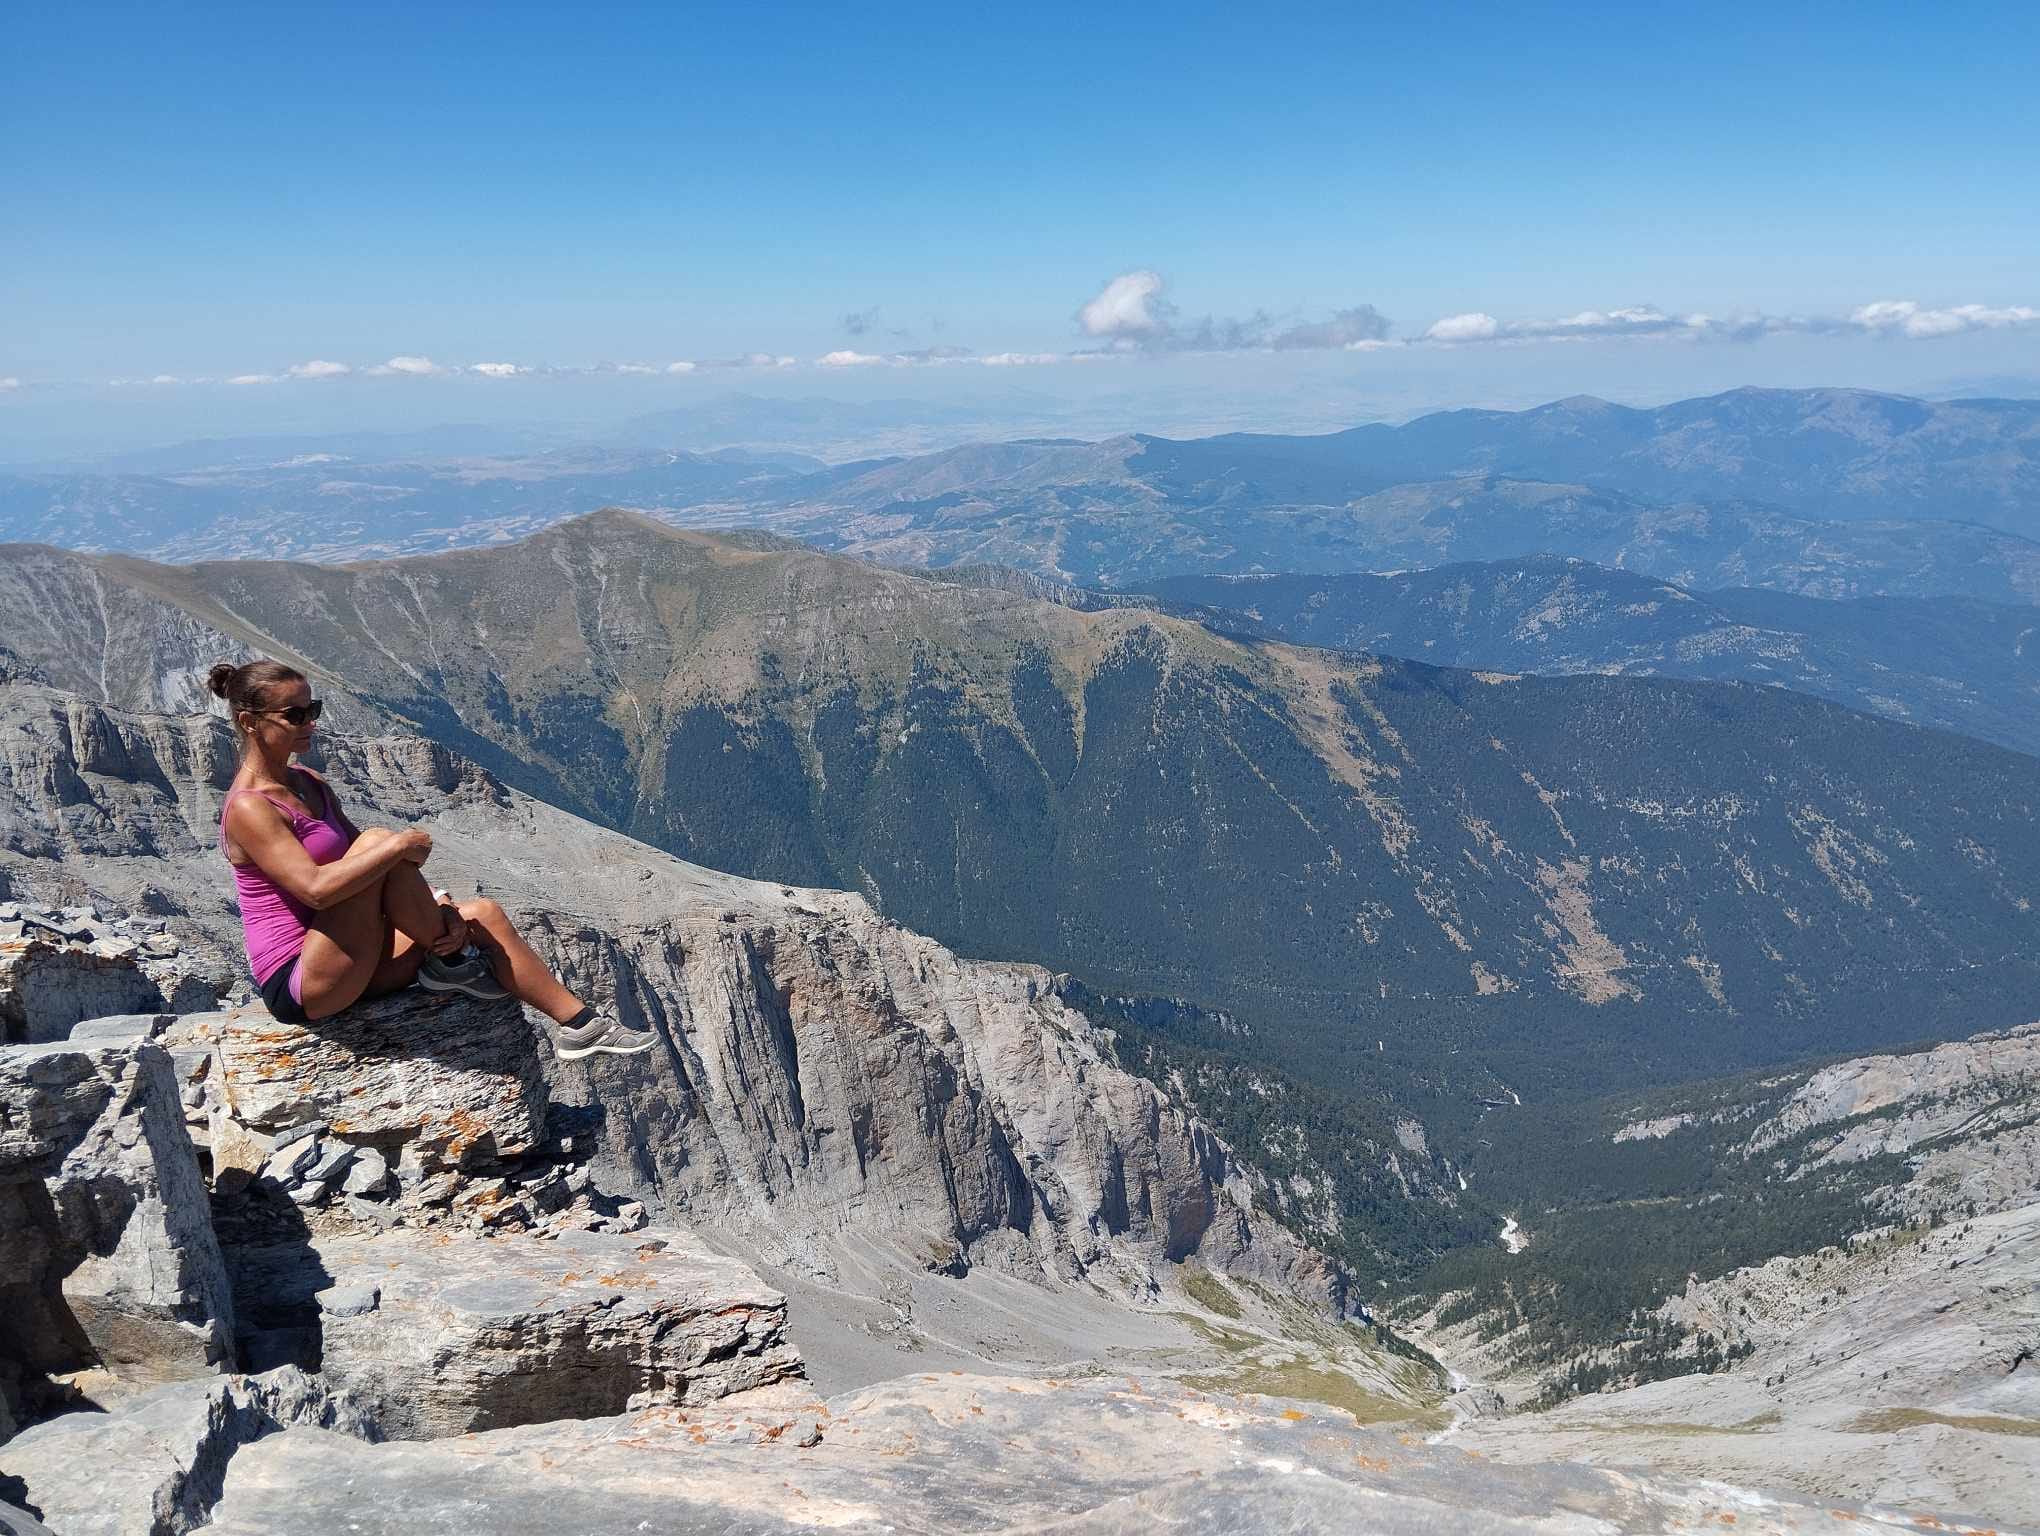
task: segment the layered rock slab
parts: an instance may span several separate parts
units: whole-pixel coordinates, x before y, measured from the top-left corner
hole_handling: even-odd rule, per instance
[[[598,1417],[652,1404],[695,1405],[801,1375],[800,1356],[786,1334],[786,1301],[741,1262],[710,1253],[684,1231],[651,1230],[627,1236],[584,1232],[487,1238],[442,1230],[401,1228],[369,1237],[312,1237],[309,1249],[240,1256],[244,1284],[314,1309],[322,1379],[361,1398],[391,1438],[432,1438],[553,1419]]]
[[[287,1426],[304,1426],[370,1440],[379,1438],[374,1423],[358,1404],[293,1368],[257,1375],[161,1387],[109,1413],[71,1413],[30,1429],[0,1451],[5,1478],[62,1536],[178,1536],[203,1524],[219,1496],[229,1461],[243,1446]]]
[[[164,988],[141,968],[132,955],[96,953],[91,947],[38,936],[0,941],[0,1040],[41,1044],[64,1039],[79,1021],[107,1015],[154,1011],[165,1003]]]
[[[1517,1536],[1717,1529],[1816,1536],[1919,1530],[1901,1512],[1856,1514],[1709,1484],[1564,1465],[1505,1469],[1398,1435],[1356,1429],[1343,1413],[1267,1401],[1215,1398],[1161,1382],[1004,1380],[956,1375],[912,1377],[832,1400],[816,1416],[727,1405],[702,1412],[661,1410],[591,1422],[553,1423],[425,1444],[367,1446],[336,1436],[297,1430],[250,1447],[233,1464],[210,1530],[216,1536],[312,1536],[343,1529],[366,1536],[465,1531],[623,1536],[627,1533],[787,1533],[829,1529],[956,1536],[974,1532],[1205,1533],[1259,1531]]]
[[[259,1005],[184,1017],[172,1031],[179,1041],[211,1051],[217,1064],[216,1163],[256,1170],[279,1135],[315,1122],[346,1143],[373,1147],[423,1173],[526,1152],[544,1139],[546,1099],[537,1034],[515,1002],[481,1003],[465,997],[413,989],[351,1007],[337,1016],[303,1025],[281,1024]]]
[[[229,1280],[212,1226],[207,1191],[189,1135],[171,1057],[142,1033],[0,1048],[0,1359],[18,1373],[10,1383],[0,1371],[0,1405],[44,1376],[97,1366],[128,1386],[212,1374],[232,1367],[234,1318]]]

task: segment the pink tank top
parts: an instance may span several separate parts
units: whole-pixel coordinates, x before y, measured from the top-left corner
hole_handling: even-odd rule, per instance
[[[258,866],[233,864],[231,859],[251,972],[258,986],[301,953],[314,911],[287,893]],[[344,856],[358,834],[323,781],[319,781],[324,814],[318,819],[309,818],[293,804],[255,789],[230,789],[221,809],[221,844],[225,850],[225,817],[235,795],[245,793],[259,794],[287,817],[293,832],[315,864],[324,866]]]

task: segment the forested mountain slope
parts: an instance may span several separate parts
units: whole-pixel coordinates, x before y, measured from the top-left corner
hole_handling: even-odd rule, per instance
[[[223,648],[296,656],[357,718],[405,723],[468,753],[515,785],[699,862],[790,882],[862,889],[891,916],[977,955],[1035,958],[1122,992],[1174,995],[1239,1011],[1263,1055],[1364,1096],[1372,1083],[1434,1095],[1448,1119],[1506,1087],[1547,1096],[1910,1037],[2030,1014],[2040,994],[2034,899],[2040,879],[2040,762],[1963,739],[1900,727],[1776,689],[1605,678],[1515,679],[1227,638],[1180,619],[1125,608],[1096,612],[878,570],[762,539],[687,535],[637,516],[610,513],[498,549],[345,567],[252,563],[176,567],[14,548],[0,558],[5,643],[55,683],[130,706],[192,699],[192,678]]]
[[[1546,673],[1590,672],[1758,682],[1784,686],[1915,723],[1961,731],[2027,752],[2040,751],[2040,617],[2032,609],[1957,598],[1832,601],[1740,587],[1703,592],[1577,560],[1543,556],[1517,560],[1453,565],[1393,574],[1183,576],[1150,583],[1146,589],[1164,602],[1237,611],[1252,632],[1299,643],[1397,654],[1445,665]]]

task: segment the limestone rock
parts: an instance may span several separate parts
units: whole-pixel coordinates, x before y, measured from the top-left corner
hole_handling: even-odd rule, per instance
[[[258,1006],[185,1018],[179,1028],[210,1043],[217,1056],[225,1115],[243,1129],[279,1140],[308,1121],[323,1122],[340,1144],[405,1150],[422,1173],[526,1151],[543,1140],[546,1094],[540,1072],[538,1040],[518,1006],[412,990],[357,1005],[332,1018],[301,1026],[280,1023]]]
[[[41,936],[0,945],[0,1040],[37,1043],[62,1040],[80,1020],[159,1009],[163,1002],[162,989],[135,960],[132,954],[109,954],[81,945]]]
[[[22,1363],[31,1375],[100,1366],[122,1382],[150,1383],[230,1369],[234,1327],[230,1287],[211,1223],[206,1188],[187,1132],[170,1058],[161,1047],[137,1036],[0,1048],[0,1356]]]
[[[1346,1413],[1313,1405],[1215,1398],[1168,1383],[1123,1377],[1070,1382],[943,1375],[909,1377],[810,1408],[797,1404],[644,1411],[620,1419],[536,1424],[451,1441],[375,1445],[295,1430],[248,1447],[232,1464],[210,1536],[410,1536],[417,1531],[486,1530],[504,1536],[624,1536],[643,1531],[788,1535],[824,1529],[923,1536],[1029,1531],[1134,1536],[1161,1529],[1206,1536],[1257,1531],[1379,1536],[1606,1536],[1610,1533],[1714,1530],[1818,1536],[1875,1536],[1920,1530],[1907,1511],[1848,1512],[1699,1481],[1575,1466],[1501,1467],[1391,1433],[1358,1429]],[[819,1443],[801,1449],[808,1425],[820,1427]]]
[[[178,1536],[205,1523],[220,1492],[230,1459],[245,1445],[290,1425],[372,1440],[380,1438],[372,1420],[356,1402],[291,1368],[256,1376],[236,1376],[209,1383],[184,1383],[156,1389],[110,1413],[69,1413],[23,1432],[4,1451],[8,1472],[23,1485],[25,1496],[63,1536]]]
[[[386,1159],[372,1147],[363,1147],[358,1150],[346,1172],[343,1187],[345,1193],[358,1196],[370,1196],[380,1193],[387,1186],[388,1170]]]
[[[10,1503],[0,1502],[0,1536],[57,1536],[39,1521]]]
[[[827,1275],[832,1246],[848,1236],[887,1240],[920,1258],[939,1250],[952,1270],[987,1265],[1057,1285],[1089,1281],[1144,1300],[1157,1294],[1159,1267],[1195,1257],[1214,1269],[1257,1276],[1334,1312],[1351,1305],[1344,1274],[1255,1209],[1253,1187],[1227,1145],[1166,1091],[1115,1066],[1106,1037],[1056,996],[1050,974],[1032,966],[971,961],[882,917],[856,894],[780,888],[691,870],[643,850],[642,906],[591,934],[534,915],[530,931],[574,981],[613,978],[632,1011],[672,1043],[627,1065],[556,1063],[548,1067],[563,1114],[585,1105],[603,1137],[599,1176],[704,1226],[754,1235],[788,1267]]]
[[[685,1234],[666,1230],[627,1238],[572,1232],[548,1242],[529,1237],[484,1239],[403,1229],[370,1237],[316,1240],[318,1263],[334,1283],[319,1295],[323,1375],[372,1404],[385,1433],[398,1438],[431,1438],[548,1419],[608,1415],[638,1404],[695,1405],[801,1374],[799,1356],[785,1336],[785,1301],[741,1263],[708,1253]]]

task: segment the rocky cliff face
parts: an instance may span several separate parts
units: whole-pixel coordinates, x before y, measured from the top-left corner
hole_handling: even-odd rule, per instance
[[[436,840],[430,874],[460,895],[483,890],[520,915],[573,982],[659,1028],[662,1046],[639,1069],[552,1067],[554,1100],[581,1111],[615,1181],[676,1215],[759,1241],[775,1261],[820,1279],[835,1274],[831,1246],[846,1236],[881,1240],[936,1271],[985,1265],[1056,1287],[1093,1283],[1130,1296],[1153,1297],[1165,1266],[1187,1259],[1269,1281],[1338,1313],[1350,1304],[1339,1272],[1255,1210],[1252,1181],[1227,1148],[1165,1092],[1112,1066],[1099,1034],[1054,997],[1049,974],[1033,967],[969,962],[877,915],[860,896],[747,882],[688,865],[509,790],[478,768],[417,737],[329,740],[326,764],[357,822],[430,820]],[[218,722],[123,715],[44,689],[18,686],[6,695],[2,778],[24,828],[57,783],[67,808],[54,833],[13,834],[0,865],[25,884],[42,874],[23,854],[89,856],[95,881],[116,902],[149,887],[216,951],[236,943],[214,831],[227,762]],[[282,1050],[255,1040],[232,1047],[290,1059],[291,1071],[243,1073],[277,1104],[249,1120],[270,1130],[301,1084],[306,1114],[341,1115],[326,1099],[342,1091],[365,1103],[411,1098],[314,1070],[319,1049]]]
[[[0,1047],[0,1368],[0,1436],[17,1418],[48,1406],[47,1378],[96,1367],[123,1387],[210,1374],[232,1365],[235,1329],[230,1284],[206,1209],[205,1190],[170,1057],[148,1038],[151,1019],[90,1039]]]

